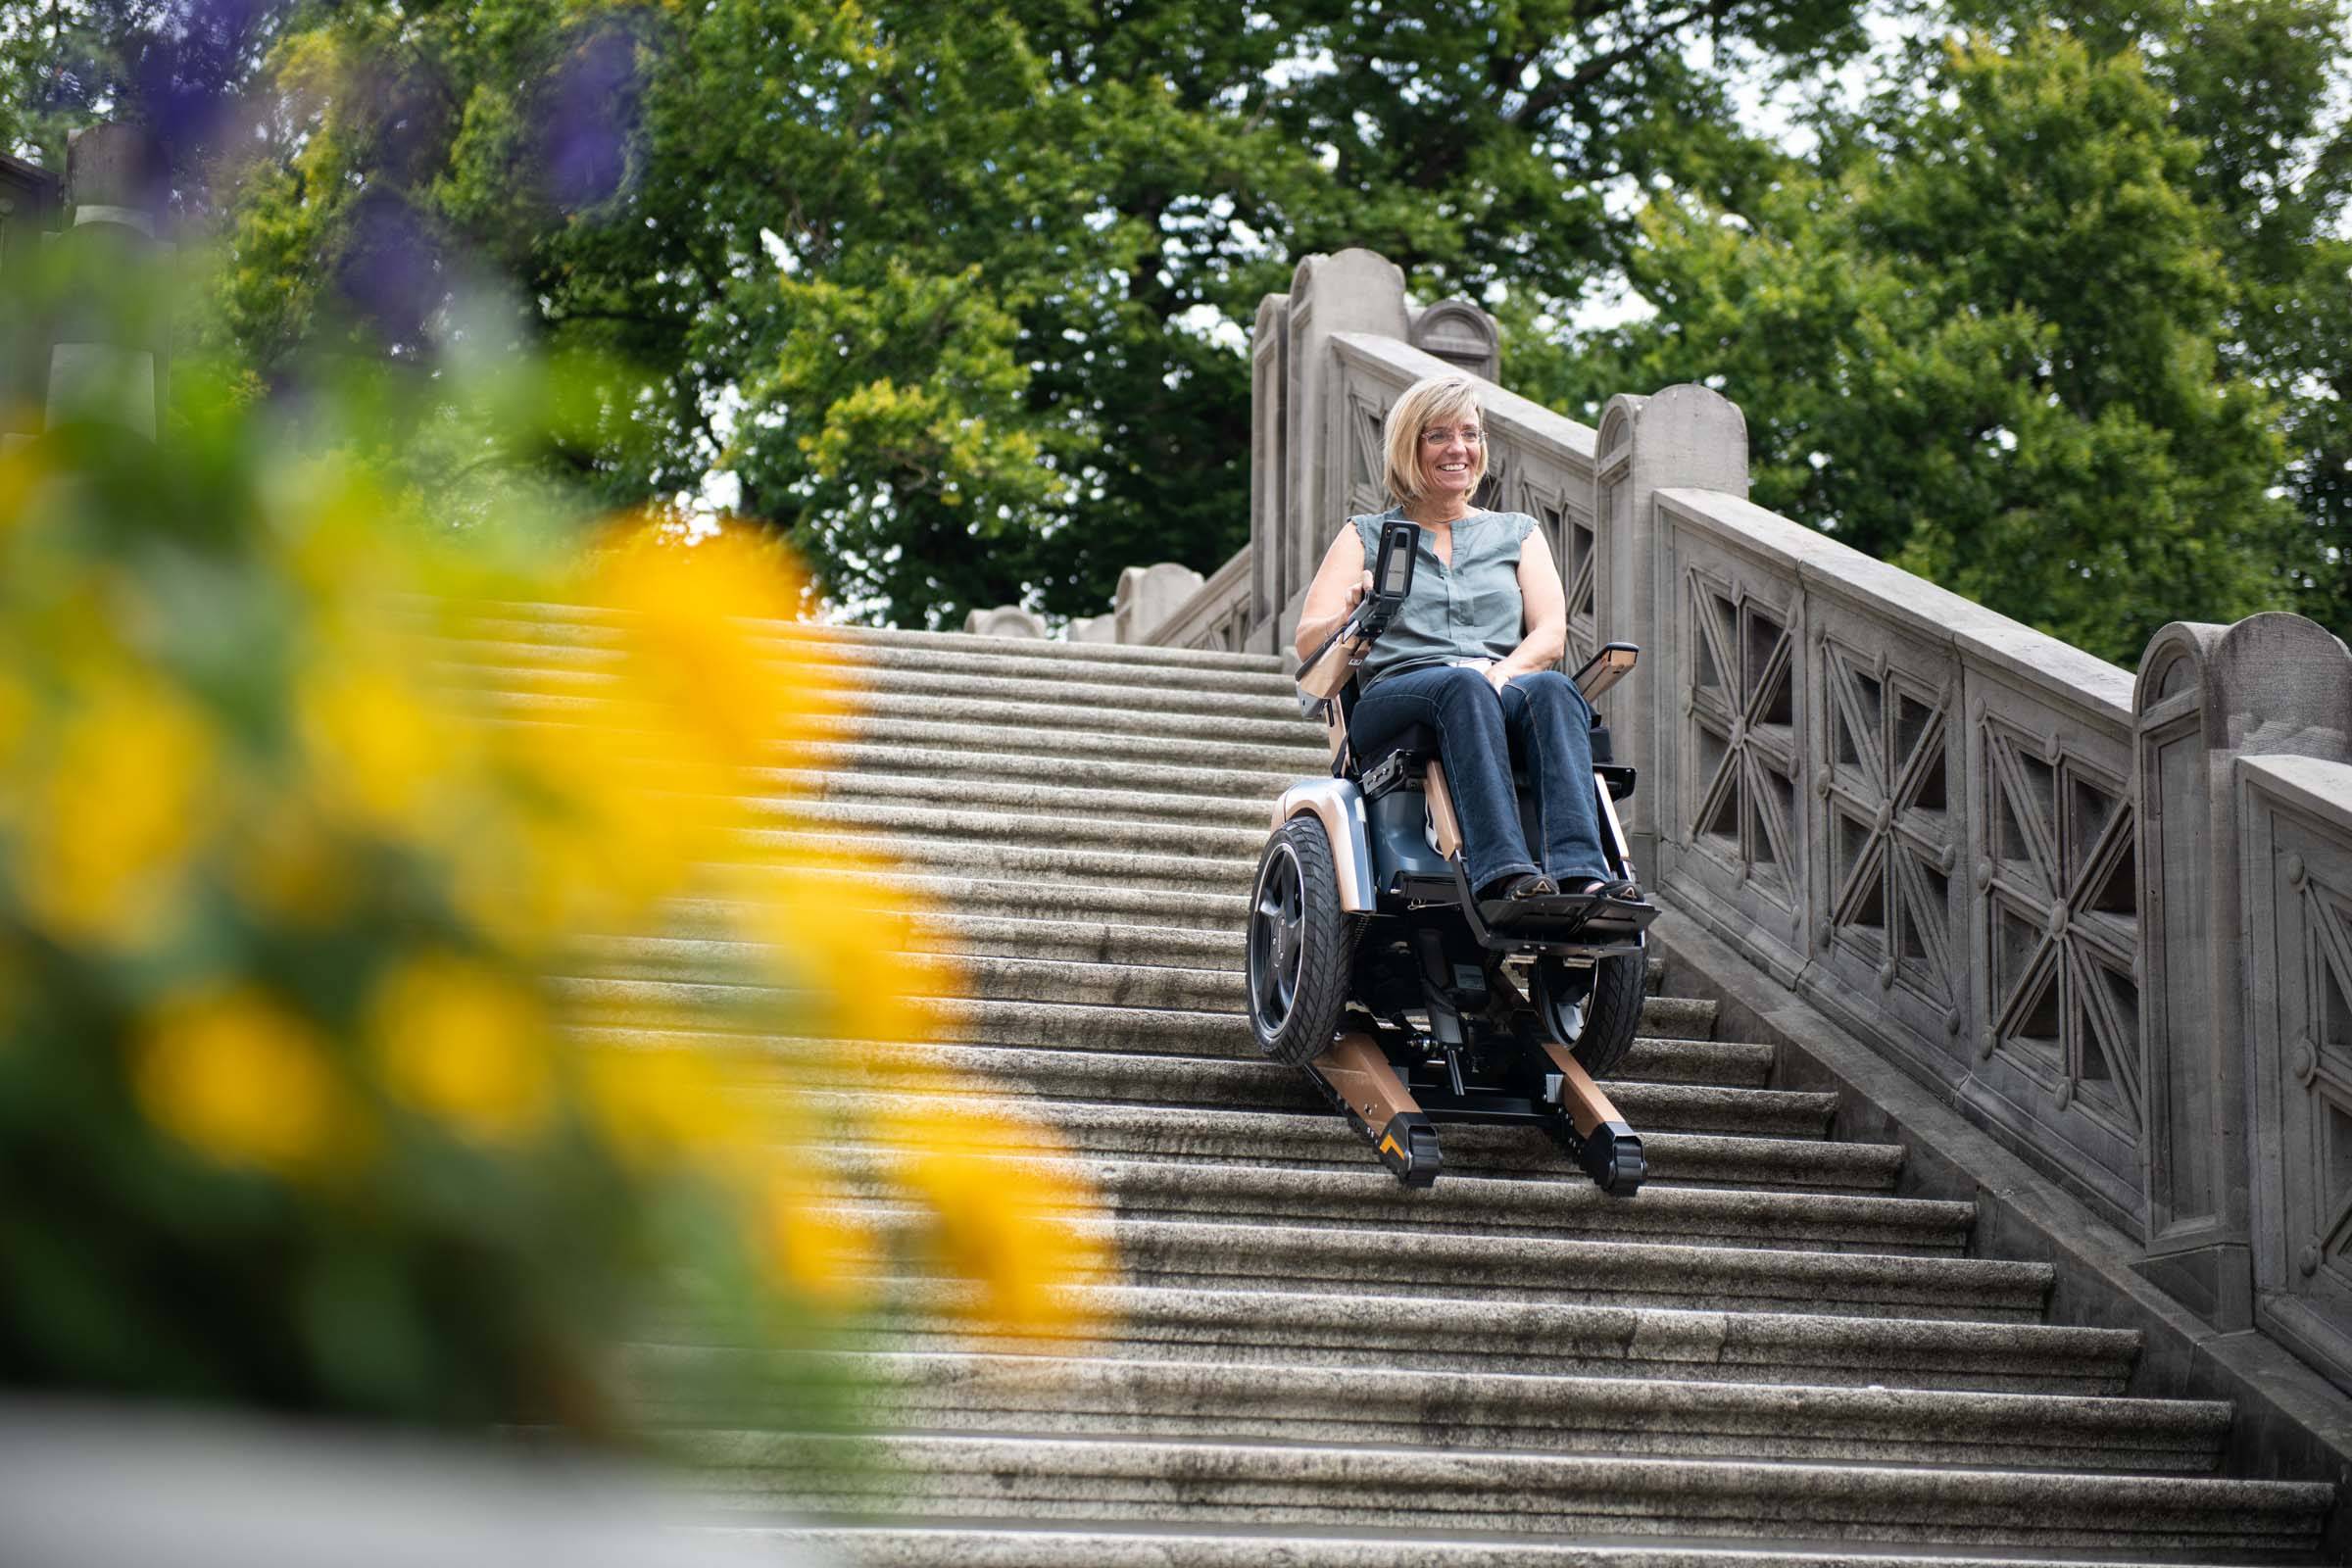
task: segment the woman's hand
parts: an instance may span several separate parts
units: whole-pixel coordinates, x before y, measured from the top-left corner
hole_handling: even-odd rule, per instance
[[[1498,694],[1507,681],[1524,671],[1509,666],[1506,662],[1490,659],[1463,659],[1451,661],[1456,666],[1477,668]]]

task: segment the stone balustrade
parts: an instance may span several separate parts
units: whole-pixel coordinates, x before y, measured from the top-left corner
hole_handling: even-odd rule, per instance
[[[1147,641],[1159,646],[1230,652],[1246,651],[1253,617],[1250,594],[1253,563],[1251,551],[1246,546],[1214,573],[1199,581],[1195,591],[1157,620],[1144,637],[1117,640]]]
[[[1642,641],[1654,678],[1631,698],[1646,706],[1650,734],[1639,761],[1658,837],[1649,878],[1663,893],[1816,1006],[1852,1028],[2066,1182],[2106,1218],[2136,1232],[2145,1225],[2140,977],[2144,971],[2129,674],[1731,495],[1666,487],[1652,499],[1660,604]]]

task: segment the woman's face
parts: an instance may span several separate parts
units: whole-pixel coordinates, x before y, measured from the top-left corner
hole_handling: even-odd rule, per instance
[[[1421,484],[1424,496],[1435,502],[1467,502],[1479,479],[1484,430],[1476,413],[1466,413],[1456,417],[1437,419],[1422,429],[1418,446]]]

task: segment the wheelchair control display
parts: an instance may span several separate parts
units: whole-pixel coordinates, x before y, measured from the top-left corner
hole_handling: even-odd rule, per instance
[[[1406,519],[1385,521],[1374,566],[1372,589],[1359,601],[1351,612],[1297,669],[1295,678],[1321,697],[1328,698],[1345,682],[1375,641],[1385,632],[1410,593],[1417,558],[1421,526]],[[1345,649],[1345,658],[1334,653]]]
[[[1388,607],[1391,612],[1409,593],[1416,564],[1420,526],[1407,520],[1397,519],[1385,523],[1377,557],[1373,597]]]

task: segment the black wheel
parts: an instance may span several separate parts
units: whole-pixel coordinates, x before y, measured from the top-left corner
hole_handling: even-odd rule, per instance
[[[1610,1075],[1633,1045],[1641,1018],[1645,981],[1645,954],[1638,952],[1601,958],[1587,967],[1549,956],[1539,959],[1535,969],[1535,1001],[1544,1026],[1570,1049],[1578,1060],[1595,1080]]]
[[[1259,1048],[1267,1056],[1289,1065],[1303,1065],[1330,1047],[1347,998],[1356,921],[1340,908],[1335,861],[1321,822],[1310,815],[1291,819],[1271,837],[1260,860],[1249,917],[1247,973],[1251,1026]]]

